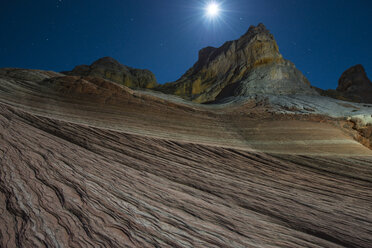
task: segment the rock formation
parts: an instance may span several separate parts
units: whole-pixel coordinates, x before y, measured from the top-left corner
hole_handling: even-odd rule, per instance
[[[274,94],[317,94],[314,90],[310,88],[310,84],[303,74],[295,68],[292,63],[284,59],[272,34],[266,28],[262,23],[257,26],[251,26],[247,32],[237,40],[227,42],[219,48],[209,47],[202,49],[199,53],[199,58],[195,65],[184,74],[180,79],[173,83],[168,83],[164,85],[157,87],[157,89],[166,93],[178,95],[186,99],[201,103],[212,101],[222,97],[235,95]]]
[[[346,70],[341,76],[339,80],[337,89],[335,90],[332,89],[324,90],[314,87],[321,95],[330,97],[341,100],[354,102],[365,103],[372,103],[372,83],[367,76],[367,75],[363,66],[359,64],[352,67]]]
[[[109,57],[105,57],[96,61],[89,66],[85,65],[76,66],[72,71],[62,72],[67,75],[74,76],[86,76],[97,77],[109,80],[131,88],[153,88],[158,85],[156,79],[154,75],[151,71],[147,70],[139,69],[135,69],[121,64],[113,58]]]
[[[349,99],[356,102],[372,103],[372,83],[369,79],[362,65],[357,65],[350,68],[343,73],[339,80],[338,86],[336,90],[344,96]]]
[[[179,80],[162,85],[158,84],[153,73],[148,70],[135,69],[121,64],[113,58],[105,57],[98,60],[91,65],[76,66],[72,71],[64,72],[64,75],[102,78],[134,89],[150,89],[178,96],[199,103],[206,103],[224,99],[230,97],[263,95],[322,95],[341,100],[357,102],[372,103],[372,84],[361,65],[357,65],[344,72],[340,79],[337,90],[324,90],[311,86],[306,77],[289,61],[284,59],[273,36],[262,23],[257,26],[251,26],[245,34],[237,40],[227,42],[219,48],[207,47],[199,51],[199,60]],[[21,75],[21,70],[14,72],[10,71],[7,73]],[[40,76],[40,72],[35,71],[34,75]]]

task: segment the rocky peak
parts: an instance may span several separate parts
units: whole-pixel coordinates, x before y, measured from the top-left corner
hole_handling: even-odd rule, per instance
[[[270,39],[274,39],[273,35],[270,32],[266,27],[264,24],[261,23],[256,26],[252,25],[251,25],[247,31],[240,39],[241,40],[251,40],[253,37],[258,36],[264,37],[265,36],[269,37]]]
[[[225,87],[242,82],[251,75],[258,75],[253,73],[259,68],[271,66],[265,72],[267,74],[259,76],[265,78],[265,82],[255,76],[250,78],[256,84],[255,88],[267,85],[271,82],[270,86],[264,92],[271,88],[274,81],[296,81],[296,83],[288,84],[294,91],[309,92],[315,93],[310,88],[307,79],[295,68],[293,64],[283,59],[273,35],[270,32],[262,23],[255,26],[250,26],[247,32],[237,40],[225,42],[220,48],[208,47],[200,50],[198,60],[193,67],[188,70],[180,79],[173,83],[169,83],[159,87],[158,89],[166,93],[175,94],[187,99],[202,103],[216,100]],[[286,86],[282,84],[280,92],[290,92],[285,90]],[[281,65],[280,70],[275,65]],[[297,84],[301,87],[292,87]],[[244,90],[244,94],[248,93]]]
[[[359,91],[359,90],[368,88],[372,87],[372,83],[371,82],[368,78],[364,68],[362,65],[358,64],[350,68],[343,73],[339,80],[339,84],[337,90],[337,91],[344,92],[349,91],[347,92]]]
[[[121,65],[118,61],[111,57],[107,56],[105,57],[103,57],[94,62],[93,64],[112,64]]]
[[[248,55],[249,50],[253,50],[250,46],[254,41],[263,42],[267,42],[271,43],[270,49],[268,49],[267,54],[255,54],[261,56],[269,55],[269,53],[274,56],[281,58],[278,47],[275,40],[273,36],[265,26],[261,22],[257,27],[253,26],[254,25],[250,26],[247,32],[237,40],[224,43],[221,47],[217,48],[211,46],[204,48],[199,51],[199,58],[197,62],[194,67],[197,69],[202,69],[200,68],[204,66],[208,66],[212,62],[216,60],[222,59],[229,59],[236,56],[236,60],[232,60],[229,62],[235,62],[248,65],[252,63],[252,59]]]
[[[154,75],[151,71],[144,69],[137,69],[133,68],[123,65],[116,60],[110,57],[103,57],[94,62],[90,65],[84,65],[76,66],[72,71],[64,72],[63,73],[70,76],[88,76],[101,78],[115,82],[128,87],[135,88],[153,88],[158,85],[156,79]]]
[[[345,71],[341,76],[339,80],[337,90],[331,89],[325,90],[314,87],[321,95],[326,96],[340,100],[347,101],[363,103],[372,103],[372,82],[368,78],[363,66],[359,64],[354,66],[353,66]]]
[[[364,68],[362,65],[358,64],[346,70],[339,79],[339,83],[336,91],[343,95],[343,97],[352,101],[368,103],[372,103],[372,83],[367,76]]]
[[[98,61],[93,62],[91,66],[94,67],[104,66],[109,67],[123,67],[128,68],[128,67],[119,63],[118,61],[111,57],[104,57],[97,60]]]

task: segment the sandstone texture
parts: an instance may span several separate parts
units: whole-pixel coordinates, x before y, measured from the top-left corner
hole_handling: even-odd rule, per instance
[[[371,157],[316,157],[285,155],[271,155],[206,145],[186,143],[134,135],[65,122],[29,114],[0,104],[0,111],[0,187],[0,246],[5,247],[259,247],[369,247],[371,243],[372,217],[370,210],[371,199]]]
[[[178,101],[168,101],[159,96],[135,91],[107,80],[88,77],[61,76],[30,80],[33,76],[0,77],[0,247],[369,247],[371,243],[372,217],[370,209],[372,198],[372,151],[355,141],[350,133],[336,125],[340,120],[322,116],[275,114],[270,106],[263,102],[249,101],[243,104],[215,105],[200,105]]]
[[[177,81],[160,86],[157,89],[169,94],[174,94],[199,103],[211,102],[229,96],[263,94],[261,93],[292,94],[317,94],[314,90],[310,88],[310,84],[303,74],[295,68],[292,63],[284,59],[272,34],[266,28],[262,23],[257,26],[251,26],[247,32],[237,40],[227,42],[219,48],[209,47],[202,49],[199,53],[199,58],[195,65],[190,69]]]
[[[45,79],[52,78],[52,77],[65,76],[62,74],[50,71],[34,70],[27,69],[11,68],[3,68],[1,69],[0,70],[0,77],[13,79],[20,80],[24,80],[28,81],[39,82]]]
[[[153,73],[148,70],[138,69],[132,68],[121,64],[113,58],[108,57],[104,57],[96,61],[92,64],[90,66],[86,65],[81,65],[76,67],[71,71],[62,73],[72,76],[88,76],[101,78],[109,80],[128,87],[133,88],[153,88],[158,85],[155,77]]]
[[[274,153],[340,155],[368,155],[372,152],[352,138],[357,134],[344,133],[343,129],[335,128],[339,119],[345,119],[370,112],[372,108],[360,106],[344,106],[323,97],[310,95],[306,98],[300,94],[297,99],[290,96],[266,99],[250,99],[235,103],[208,105],[202,105],[188,102],[175,98],[167,98],[163,95],[154,93],[150,94],[146,91],[136,91],[110,81],[98,78],[70,76],[49,78],[36,82],[0,76],[1,92],[1,101],[21,108],[32,113],[84,125],[92,125],[101,128],[107,128],[128,133],[172,140],[251,150],[256,150]],[[319,108],[317,104],[329,107],[329,109]],[[312,115],[322,117],[311,120]],[[335,116],[329,116],[333,111]],[[357,107],[361,109],[356,111]]]

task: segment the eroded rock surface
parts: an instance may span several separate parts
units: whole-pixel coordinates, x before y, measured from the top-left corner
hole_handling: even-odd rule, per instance
[[[276,100],[272,98],[264,100],[253,99],[235,103],[208,105],[203,105],[182,101],[178,98],[166,98],[167,95],[136,91],[108,80],[92,77],[67,76],[49,78],[35,82],[0,76],[0,101],[30,111],[35,114],[46,116],[76,123],[112,129],[129,133],[180,141],[243,149],[248,150],[256,149],[262,151],[274,153],[338,155],[367,155],[372,154],[370,150],[358,143],[359,139],[353,139],[353,135],[346,134],[341,130],[333,126],[341,118],[345,119],[352,115],[361,115],[367,112],[372,108],[366,107],[357,111],[358,106],[341,106],[342,102],[319,96],[317,97],[300,95],[295,98],[287,96],[277,96]],[[320,118],[311,118],[319,114]]]
[[[372,198],[372,184],[371,157],[330,157],[273,155],[212,146],[157,139],[80,125],[29,114],[0,104],[0,247],[222,247],[369,247],[372,241],[372,217],[370,209]]]
[[[49,78],[56,77],[65,76],[62,74],[51,71],[35,70],[26,69],[14,68],[1,68],[0,71],[0,76],[4,78],[7,78],[19,80],[23,80],[35,82],[39,82]]]

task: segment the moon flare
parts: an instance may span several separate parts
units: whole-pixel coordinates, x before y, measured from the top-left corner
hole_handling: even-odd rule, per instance
[[[212,2],[208,4],[206,8],[206,13],[208,17],[213,18],[218,16],[220,12],[220,9],[219,4],[216,3],[216,2]]]

